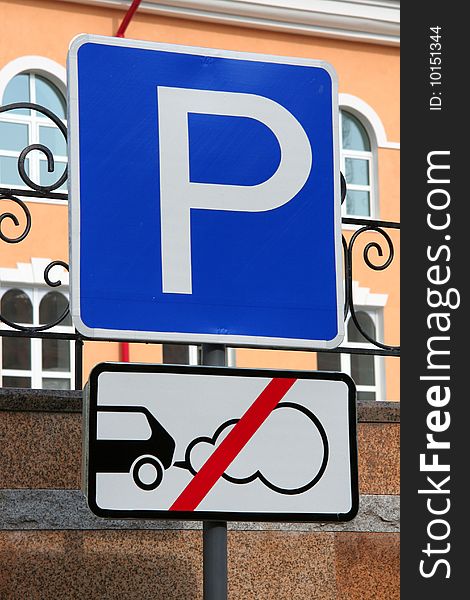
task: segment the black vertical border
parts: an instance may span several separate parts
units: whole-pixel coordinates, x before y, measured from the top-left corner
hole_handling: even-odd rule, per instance
[[[466,315],[469,244],[466,221],[468,199],[466,175],[470,168],[464,146],[470,130],[467,117],[467,66],[469,30],[462,3],[430,0],[424,3],[401,3],[401,141],[402,287],[401,466],[401,598],[451,599],[467,596],[467,492],[467,463],[469,454],[468,413],[469,397],[465,384],[467,338],[470,328]],[[433,311],[427,303],[427,269],[432,265],[426,255],[428,245],[435,249],[444,244],[449,246],[452,255],[447,262],[443,251],[440,264],[451,268],[450,282],[440,288],[457,288],[461,297],[460,307],[453,309],[443,307],[437,310],[448,313],[451,320],[450,331],[440,334],[450,336],[449,344],[440,346],[450,350],[450,355],[442,357],[441,362],[450,364],[450,370],[433,373],[450,375],[451,400],[445,408],[451,415],[450,429],[434,437],[450,442],[450,449],[439,451],[439,461],[450,463],[450,473],[434,473],[436,483],[450,474],[449,494],[418,494],[418,490],[432,488],[426,477],[434,474],[420,472],[418,456],[426,451],[427,417],[433,408],[427,403],[426,392],[431,383],[419,380],[421,375],[429,375],[427,368],[428,339],[437,332],[428,328],[427,317]],[[450,185],[444,187],[451,193],[450,215],[452,221],[447,231],[434,231],[427,226],[427,195],[431,187],[427,182],[428,152],[450,149]],[[441,26],[442,62],[442,85],[430,86],[430,27]],[[442,540],[432,540],[428,534],[429,523],[434,519],[445,519],[450,525],[450,535]],[[428,110],[433,91],[441,91],[442,111]],[[434,509],[444,509],[450,499],[450,509],[443,515],[430,515],[427,499],[432,498]],[[444,535],[447,526],[436,524],[430,530],[436,535]],[[422,559],[425,573],[433,575],[425,577],[419,572]],[[428,555],[424,552],[429,542],[433,551]]]

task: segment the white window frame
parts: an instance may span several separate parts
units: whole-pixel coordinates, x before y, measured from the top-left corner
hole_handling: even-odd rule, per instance
[[[342,206],[342,212],[343,216],[348,217],[370,219],[378,219],[378,213],[377,172],[377,149],[369,132],[363,121],[357,115],[345,108],[340,108],[340,115],[339,133],[340,139],[340,167],[343,174],[346,178],[346,158],[366,160],[368,165],[368,174],[369,184],[363,185],[347,183],[347,189],[351,191],[365,191],[369,193],[369,215],[348,214],[347,209],[346,199]],[[342,129],[342,124],[343,116],[345,112],[356,118],[364,128],[369,140],[370,147],[370,151],[347,149],[343,148]]]
[[[39,56],[23,56],[12,61],[0,69],[0,104],[3,104],[3,95],[9,83],[16,75],[29,74],[30,98],[31,103],[36,103],[36,96],[35,77],[38,75],[46,79],[60,90],[66,102],[67,97],[66,90],[66,70],[61,65],[50,59]],[[40,143],[39,136],[39,126],[44,127],[56,128],[53,122],[44,115],[40,114],[23,115],[7,113],[0,113],[0,121],[10,123],[26,124],[28,128],[28,145]],[[40,182],[40,169],[41,163],[47,164],[47,158],[42,152],[33,151],[28,154],[29,166],[29,178],[35,182]],[[67,166],[67,155],[54,155],[54,161],[57,165],[54,171],[57,175],[56,180],[58,180],[62,171],[61,165]],[[65,200],[22,197],[27,202],[37,202],[51,204],[68,204]],[[0,156],[18,158],[21,153],[17,151],[5,150],[0,147]],[[27,184],[20,184],[17,189],[28,189]],[[66,190],[59,188],[55,192],[66,192]],[[66,126],[66,119],[61,120]]]
[[[49,259],[32,259],[32,263],[19,263],[16,269],[0,268],[0,303],[4,294],[13,289],[17,289],[26,293],[33,306],[33,323],[18,323],[28,327],[39,326],[39,309],[41,301],[48,293],[55,292],[61,293],[67,300],[69,299],[68,282],[68,274],[60,267],[54,268],[62,271],[59,278],[64,284],[58,288],[52,288],[44,282],[44,268],[52,261]],[[2,368],[3,360],[3,349],[2,338],[0,338],[0,387],[3,383],[3,377],[7,376],[16,377],[31,377],[31,389],[42,389],[42,380],[46,378],[65,379],[70,382],[70,389],[74,389],[75,383],[75,363],[74,342],[70,339],[70,361],[69,370],[59,371],[48,371],[42,369],[42,338],[28,338],[31,342],[31,368],[27,370],[19,369],[6,369]],[[74,333],[74,326],[64,326],[58,325],[46,331],[57,333]],[[0,330],[15,330],[0,321]]]
[[[188,346],[189,352],[189,365],[198,365],[199,363],[199,347],[196,345],[190,345]]]

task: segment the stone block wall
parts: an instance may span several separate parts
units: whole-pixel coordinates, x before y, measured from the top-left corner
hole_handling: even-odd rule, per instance
[[[0,436],[2,447],[0,460],[0,600],[52,600],[117,599],[198,600],[202,598],[202,531],[199,522],[127,521],[98,519],[88,510],[80,489],[81,439],[81,392],[57,392],[37,390],[5,390],[0,390]],[[358,408],[359,471],[361,500],[359,515],[350,523],[229,523],[228,542],[229,600],[399,600],[399,407],[397,403],[361,403]]]

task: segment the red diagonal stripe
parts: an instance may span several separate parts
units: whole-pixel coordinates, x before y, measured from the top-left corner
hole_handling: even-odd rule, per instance
[[[180,511],[194,511],[200,503],[219,479],[247,443],[253,436],[279,402],[293,385],[297,379],[291,378],[274,378],[261,393],[254,402],[203,465],[199,471],[175,501],[169,510]]]

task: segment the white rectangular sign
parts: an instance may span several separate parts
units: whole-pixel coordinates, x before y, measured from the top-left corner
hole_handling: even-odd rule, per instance
[[[350,520],[358,510],[355,387],[348,375],[332,373],[106,363],[95,367],[86,388],[86,431],[84,479],[89,506],[97,516],[137,518],[308,521],[319,520]]]
[[[322,61],[82,35],[73,40],[68,57],[71,275],[71,311],[75,327],[86,337],[189,343],[222,343],[231,345],[300,348],[333,348],[340,344],[344,334],[340,183],[338,152],[338,86],[334,67]]]

